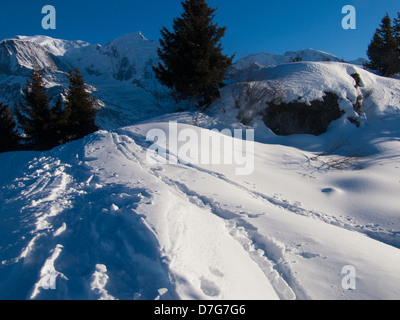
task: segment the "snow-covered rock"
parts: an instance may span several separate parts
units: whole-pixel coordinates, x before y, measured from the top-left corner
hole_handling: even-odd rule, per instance
[[[228,108],[232,106],[236,106],[236,113],[243,123],[248,124],[265,116],[270,105],[276,105],[294,103],[298,106],[311,106],[314,101],[323,101],[327,93],[331,93],[338,97],[338,103],[343,115],[340,121],[346,122],[349,117],[359,124],[364,122],[365,117],[382,115],[391,109],[396,109],[400,100],[400,82],[396,79],[378,76],[356,65],[341,62],[323,61],[321,62],[306,62],[286,63],[271,67],[262,67],[258,65],[252,65],[240,70],[236,69],[232,76],[230,85],[222,90],[222,99],[215,104],[216,108],[221,107]],[[298,133],[313,133],[313,130],[303,130],[299,127]],[[278,118],[283,121],[283,115],[279,113]],[[289,128],[288,132],[293,132],[293,128]],[[304,125],[308,122],[305,118]],[[300,119],[292,119],[293,121],[297,121]],[[318,118],[313,120],[318,122]]]

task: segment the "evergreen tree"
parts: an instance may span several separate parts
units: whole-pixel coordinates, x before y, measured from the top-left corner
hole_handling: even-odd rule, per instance
[[[97,112],[94,106],[94,100],[89,92],[86,91],[83,77],[78,69],[76,69],[68,74],[69,82],[69,88],[67,98],[66,96],[65,108],[62,119],[62,131],[65,138],[65,142],[71,141],[82,138],[85,136],[98,130],[98,128],[95,123]]]
[[[19,139],[18,135],[15,129],[16,127],[16,123],[12,116],[8,106],[4,105],[0,102],[0,153],[9,151],[18,150]]]
[[[395,41],[396,41],[397,49],[399,57],[400,57],[400,12],[398,12],[398,17],[394,19],[394,24],[393,29]]]
[[[53,112],[55,116],[59,118],[62,117],[63,117],[64,110],[63,109],[63,99],[61,94],[60,94],[57,99],[55,106],[52,109]]]
[[[67,133],[65,128],[67,123],[66,114],[65,110],[63,106],[63,99],[61,94],[60,94],[57,99],[55,104],[52,108],[51,110],[55,119],[52,126],[53,130],[54,139],[57,143],[57,146],[69,141],[66,137]]]
[[[380,27],[376,31],[370,44],[367,52],[370,62],[367,66],[372,69],[380,71],[384,76],[391,76],[400,71],[400,62],[399,47],[398,43],[396,39],[395,30],[398,27],[393,27],[391,19],[388,13],[382,20]]]
[[[213,21],[216,9],[210,8],[205,0],[186,0],[181,3],[184,9],[182,17],[174,19],[173,27],[173,31],[170,31],[164,27],[161,31],[162,37],[158,51],[158,54],[162,62],[158,66],[153,68],[157,79],[164,85],[169,88],[177,101],[184,100],[189,100],[194,101],[200,106],[208,105],[214,100],[219,98],[219,90],[222,86],[228,69],[232,64],[233,57],[228,57],[222,53],[223,48],[220,40],[225,35],[226,27],[219,27]]]
[[[50,100],[47,94],[44,84],[43,73],[36,69],[33,70],[30,78],[27,82],[26,88],[23,90],[22,103],[16,107],[16,113],[18,121],[22,128],[25,134],[25,139],[29,146],[36,150],[44,150],[49,149],[57,145],[54,133],[54,128],[56,121],[56,119],[49,105]]]

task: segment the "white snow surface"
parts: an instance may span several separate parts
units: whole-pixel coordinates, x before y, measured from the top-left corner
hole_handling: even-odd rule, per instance
[[[146,156],[150,142],[146,140],[147,131],[155,128],[165,130],[168,139],[170,121],[178,121],[178,131],[191,129],[199,135],[219,118],[191,113],[173,114],[112,131],[99,131],[85,138],[47,152],[8,153],[0,155],[1,176],[0,298],[37,299],[338,299],[400,299],[400,234],[399,203],[400,179],[398,126],[400,119],[398,112],[388,111],[386,117],[371,119],[371,123],[360,128],[345,124],[336,124],[323,136],[276,137],[265,128],[257,127],[257,131],[264,131],[263,138],[256,141],[254,172],[248,176],[236,176],[234,165],[220,165],[149,162]],[[327,167],[329,156],[314,157],[342,135],[349,135],[349,148],[368,151],[355,168],[340,170]],[[342,287],[342,268],[349,265],[356,269],[356,288],[349,290]],[[42,284],[50,276],[55,277],[55,288],[47,288]],[[219,125],[229,125],[220,120]]]
[[[99,131],[82,139],[45,152],[13,152],[0,155],[0,299],[156,299],[281,300],[306,299],[400,299],[400,164],[400,81],[377,76],[354,65],[336,62],[311,61],[279,64],[274,67],[258,67],[251,81],[260,88],[279,86],[282,101],[298,100],[306,102],[322,98],[326,90],[338,94],[340,106],[346,113],[320,136],[296,135],[285,137],[276,136],[264,125],[258,113],[272,98],[267,95],[252,105],[241,107],[254,116],[246,128],[236,118],[238,111],[234,106],[232,93],[238,82],[221,89],[221,98],[204,113],[193,111],[168,114],[128,126],[123,124],[124,108],[120,127]],[[200,152],[237,154],[233,148],[240,140],[221,134],[222,129],[254,129],[254,171],[249,175],[237,175],[237,165],[187,162],[186,154],[178,152],[170,145],[158,149],[158,155],[169,154],[174,161],[165,163],[155,156],[149,162],[148,151],[153,142],[145,140],[149,131],[155,129],[163,130],[167,141],[176,134],[170,127],[176,122],[179,133],[189,132],[198,137],[207,134],[226,140],[222,150],[218,145],[202,146]],[[86,46],[65,52],[72,57],[80,51],[96,55],[106,51],[105,60],[122,43],[132,41],[152,47],[140,33],[120,38],[103,47]],[[117,101],[113,111],[118,111],[118,101],[126,99],[129,84],[93,75],[92,80],[105,90],[108,101]],[[136,99],[150,109],[151,92],[138,87]],[[347,265],[355,270],[355,288],[345,287],[347,274],[342,272]],[[357,116],[352,107],[361,93],[363,97],[363,114]],[[198,145],[197,141],[189,139],[178,144],[187,150]],[[347,120],[348,116],[358,117],[359,129]],[[360,74],[362,85],[356,88],[353,73]],[[144,73],[149,66],[144,60],[138,59]],[[111,69],[116,65],[105,63]]]
[[[168,112],[172,112],[178,109],[155,78],[152,67],[158,63],[157,48],[159,43],[147,39],[139,32],[134,32],[117,38],[102,46],[98,44],[92,44],[79,40],[73,41],[58,39],[40,35],[32,36],[18,36],[0,41],[0,100],[12,107],[20,100],[21,91],[35,66],[42,68],[45,72],[45,85],[48,89],[49,94],[55,101],[60,93],[65,94],[68,87],[67,71],[77,67],[83,75],[88,89],[96,99],[96,106],[99,111],[96,124],[103,129],[112,129],[128,125],[141,120]]]
[[[264,52],[256,54],[251,54],[238,60],[234,65],[240,69],[245,68],[249,65],[253,64],[257,64],[264,67],[271,67],[287,63],[294,62],[297,60],[306,61],[333,61],[337,62],[341,60],[332,54],[310,48],[296,51],[290,51],[283,54],[273,54]]]
[[[17,36],[14,38],[18,39],[39,44],[49,51],[52,54],[56,56],[62,56],[68,51],[72,49],[77,49],[85,47],[91,45],[84,41],[79,40],[73,41],[58,39],[46,36],[40,35],[35,36]]]

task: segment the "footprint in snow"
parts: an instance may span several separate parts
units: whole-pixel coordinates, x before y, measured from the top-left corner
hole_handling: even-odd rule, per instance
[[[307,252],[301,252],[300,255],[301,256],[306,259],[310,259],[314,258],[321,257],[321,255],[317,253]],[[326,257],[322,258],[325,259],[326,259]]]
[[[210,272],[217,277],[222,278],[224,275],[221,271],[216,268],[210,267],[209,268]]]
[[[200,287],[204,294],[211,297],[216,297],[220,295],[220,290],[217,285],[213,282],[203,277],[199,280],[201,280],[201,285]]]
[[[331,187],[327,187],[329,188],[325,188],[321,190],[321,192],[326,194],[331,195],[339,192],[339,190],[335,188]]]

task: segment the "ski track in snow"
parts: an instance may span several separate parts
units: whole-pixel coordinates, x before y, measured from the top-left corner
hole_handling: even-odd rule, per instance
[[[167,185],[176,194],[182,199],[187,198],[193,204],[202,209],[209,208],[217,216],[227,221],[227,225],[229,232],[233,238],[239,242],[248,253],[251,259],[258,265],[272,285],[280,299],[291,300],[295,299],[296,295],[275,268],[275,263],[269,260],[263,250],[259,249],[250,237],[249,233],[244,226],[250,227],[247,223],[239,218],[235,220],[236,214],[222,209],[210,199],[201,196],[192,191],[189,191],[185,186],[162,175],[157,168],[152,168],[138,157],[135,156],[128,148],[125,141],[136,143],[133,139],[125,135],[121,136],[115,133],[111,133],[113,141],[116,147],[127,160],[136,162],[145,170]],[[203,292],[210,297],[219,296],[218,289],[209,280],[203,279],[201,281]],[[175,235],[171,237],[176,242],[170,246],[175,248],[179,240],[179,236],[184,233],[186,229],[184,225],[184,221],[180,218],[180,222],[176,221]],[[175,250],[169,249],[173,252]]]
[[[235,239],[242,245],[244,250],[246,250],[251,258],[257,263],[268,279],[281,299],[288,300],[292,300],[297,297],[280,273],[282,272],[277,265],[268,258],[268,254],[258,247],[256,241],[254,240],[256,236],[259,236],[252,225],[240,218],[240,216],[231,211],[222,209],[220,205],[211,199],[200,195],[195,192],[190,190],[184,185],[176,181],[165,178],[161,179],[172,188],[175,188],[183,197],[187,197],[190,202],[202,208],[210,208],[213,213],[219,217],[227,221],[228,230],[233,237]],[[283,254],[279,259],[284,259]]]
[[[82,140],[42,153],[21,153],[22,161],[16,156],[5,157],[10,172],[0,172],[7,184],[0,186],[0,280],[0,299],[130,299],[225,298],[230,288],[225,286],[229,273],[222,268],[227,261],[236,264],[223,251],[234,248],[232,255],[238,255],[259,275],[250,279],[267,279],[262,285],[270,284],[279,299],[308,299],[312,296],[350,297],[331,288],[316,290],[312,281],[302,279],[320,271],[330,272],[316,281],[332,280],[340,262],[334,259],[345,258],[359,263],[361,276],[375,278],[375,273],[364,271],[373,263],[381,273],[375,282],[370,279],[362,294],[373,296],[372,290],[389,297],[399,296],[397,292],[388,292],[377,282],[397,284],[396,266],[387,268],[397,258],[396,251],[386,250],[400,247],[400,233],[389,229],[391,220],[397,219],[395,190],[386,197],[380,197],[377,202],[393,202],[386,206],[379,203],[366,214],[346,217],[308,208],[301,203],[290,200],[292,196],[261,192],[233,175],[197,165],[184,165],[167,151],[178,163],[173,165],[151,165],[145,161],[147,142],[139,126],[118,129],[112,132],[100,131]],[[310,49],[278,56],[266,54],[252,55],[237,63],[238,67],[247,67],[256,62],[261,66],[276,66],[271,68],[259,68],[254,79],[265,85],[278,83],[291,89],[282,93],[287,101],[320,99],[327,90],[337,93],[346,115],[331,125],[335,140],[341,134],[360,135],[351,139],[352,143],[382,149],[383,158],[373,159],[380,165],[398,161],[398,145],[389,146],[390,152],[385,153],[385,143],[398,142],[398,106],[400,91],[398,80],[380,77],[347,63],[316,62],[286,63],[298,54],[305,60],[319,61],[329,57],[337,61],[337,57]],[[98,119],[101,128],[115,128],[176,109],[154,79],[145,74],[151,69],[151,56],[156,53],[156,44],[145,41],[140,32],[115,39],[101,49],[82,42],[71,42],[43,37],[25,37],[13,41],[22,51],[19,63],[30,69],[33,56],[39,54],[44,65],[52,64],[45,53],[49,50],[61,58],[65,54],[66,61],[87,67],[97,60],[100,73],[109,74],[119,62],[108,55],[111,51],[121,52],[121,57],[137,57],[136,61],[127,61],[138,73],[125,85],[119,81],[108,81],[88,75],[89,82],[100,90],[93,95],[104,101]],[[227,124],[236,126],[238,110],[233,107],[232,86],[222,88],[218,108],[223,105],[224,113],[199,118],[199,114],[187,121],[185,113],[174,116],[176,120],[212,128]],[[322,265],[314,264],[297,268],[291,263],[299,257],[299,264],[326,259],[324,249],[333,255],[335,248],[319,243],[314,248],[322,249],[319,254],[306,246],[313,241],[334,242],[343,252]],[[285,241],[267,225],[283,223],[282,230],[297,231],[289,219],[303,223],[301,232],[309,235],[311,242],[304,235]],[[319,145],[318,141],[302,137],[299,145],[296,137],[284,140],[260,130],[261,135],[278,144],[296,146],[296,153],[311,141]],[[355,219],[369,219],[377,208],[388,208],[387,228],[376,224],[363,224]],[[335,242],[329,231],[344,235],[346,240],[358,242],[359,260],[349,258],[351,250],[344,250],[347,243]],[[307,168],[296,173],[314,178],[313,174],[326,168],[323,161],[318,169],[309,157],[301,165]],[[360,133],[343,124],[348,116],[357,116],[361,123]],[[367,116],[358,117],[353,110],[360,93],[364,94],[363,108]],[[247,296],[256,291],[244,279],[246,271],[238,277],[228,278],[244,284]],[[374,181],[385,184],[394,171],[383,171],[382,177],[365,181],[365,185]],[[46,82],[50,87],[63,80],[62,73]],[[360,234],[364,237],[375,250],[364,250]],[[282,163],[286,170],[300,164],[296,158],[292,162]],[[324,195],[334,194],[335,188],[327,185],[322,191]],[[204,258],[190,262],[192,246],[198,250],[196,258]],[[358,73],[363,83],[359,89],[355,84],[354,73]],[[211,242],[214,236],[225,243],[226,247]],[[307,229],[315,226],[322,228],[321,234]],[[199,236],[196,232],[205,232],[211,239]],[[69,46],[82,49],[67,53]],[[375,263],[381,249],[386,253]],[[351,202],[351,193],[342,197]],[[44,51],[36,43],[48,46]],[[260,291],[265,296],[271,293],[267,290]],[[212,261],[214,256],[224,261]],[[202,229],[195,224],[205,223]],[[380,118],[381,124],[373,123]],[[296,271],[305,271],[303,276]],[[325,230],[329,236],[321,235]]]
[[[222,208],[223,206],[214,200],[189,189],[186,185],[176,180],[171,179],[164,175],[162,170],[150,167],[127,148],[125,141],[129,141],[134,143],[142,139],[134,140],[128,136],[120,136],[113,132],[113,140],[119,150],[128,160],[132,160],[138,163],[150,173],[154,175],[161,180],[182,197],[186,197],[192,203],[201,208],[210,208],[213,213],[219,217],[227,221],[228,228],[230,233],[243,247],[264,272],[272,285],[281,299],[293,299],[297,298],[308,299],[309,297],[305,290],[297,281],[290,269],[289,263],[285,259],[283,250],[279,248],[275,239],[260,235],[254,227],[246,220],[236,213]],[[364,227],[357,229],[355,221],[352,226],[348,220],[342,221],[335,217],[324,213],[305,209],[298,202],[294,203],[276,196],[272,197],[249,189],[241,184],[229,179],[224,175],[193,165],[186,166],[200,172],[208,174],[217,179],[221,180],[234,187],[246,192],[256,199],[264,202],[266,206],[272,205],[295,214],[312,218],[349,230],[355,230],[367,234]],[[270,254],[268,250],[274,251],[274,254]],[[265,243],[269,244],[265,249]],[[260,243],[264,244],[261,249]],[[262,236],[262,240],[258,239]]]
[[[227,183],[236,187],[243,191],[247,192],[255,198],[265,202],[267,204],[271,204],[296,214],[316,219],[326,223],[330,224],[349,230],[360,232],[374,239],[395,247],[400,249],[400,234],[391,230],[386,229],[379,226],[367,225],[362,225],[352,218],[341,218],[318,211],[303,208],[300,202],[292,202],[276,195],[270,196],[264,194],[250,189],[242,184],[229,179],[225,175],[218,173],[193,165],[189,165],[197,170],[210,175],[227,182]]]
[[[346,229],[362,233],[374,239],[395,247],[400,249],[400,234],[391,230],[380,227],[382,226],[367,225],[363,225],[352,218],[340,218],[323,212],[310,209],[306,209],[302,207],[301,203],[290,201],[276,195],[271,196],[252,190],[244,185],[228,178],[223,174],[209,170],[193,164],[187,164],[186,166],[195,170],[224,181],[229,184],[249,194],[255,198],[265,202],[268,205],[273,205],[296,214],[317,219],[323,222],[337,226]],[[144,138],[137,135],[132,135],[132,133],[121,128],[119,131],[126,138],[124,139],[133,140],[144,148],[148,147],[148,143],[144,142]],[[139,158],[135,158],[126,148],[122,147],[121,142],[118,142],[119,148],[123,148],[123,153],[129,158],[133,158],[140,162]],[[178,183],[176,180],[172,183]]]
[[[255,228],[246,220],[242,219],[237,213],[223,209],[221,204],[214,200],[189,189],[185,184],[162,175],[162,170],[157,170],[149,169],[152,173],[161,179],[168,185],[179,192],[197,206],[210,208],[213,213],[227,221],[232,236],[242,244],[244,249],[248,251],[250,256],[257,262],[266,275],[281,299],[293,299],[295,298],[308,299],[309,297],[304,289],[297,281],[290,269],[289,263],[285,259],[284,252],[280,249],[276,250],[278,246],[276,240],[259,234]],[[187,164],[184,168],[191,168],[199,172],[204,173],[224,182],[249,194],[256,199],[264,202],[266,206],[274,206],[295,214],[315,219],[344,229],[358,232],[366,235],[374,239],[395,247],[399,248],[400,243],[399,234],[390,230],[385,230],[381,228],[375,228],[369,225],[363,226],[353,219],[345,218],[340,218],[318,211],[306,209],[298,202],[292,202],[277,196],[270,196],[250,189],[244,185],[227,178],[224,174],[205,169],[193,164]],[[139,158],[134,157],[130,151],[117,139],[118,149],[129,159],[133,158],[140,163]],[[271,244],[266,249],[265,246],[261,249],[258,243],[267,243]],[[275,254],[273,258],[268,258],[274,255],[268,254],[268,249],[272,250]],[[307,258],[312,257],[306,251],[303,256]],[[147,164],[141,163],[143,168]],[[124,139],[131,139],[129,136]],[[263,237],[261,242],[259,237]],[[279,252],[278,256],[275,252]]]
[[[25,298],[39,299],[48,298],[69,298],[69,286],[73,286],[78,298],[93,299],[145,299],[178,298],[173,283],[181,280],[168,271],[168,254],[178,254],[180,237],[185,234],[185,220],[179,220],[171,231],[173,240],[163,258],[160,252],[143,253],[139,246],[152,247],[145,242],[156,242],[154,231],[145,219],[135,212],[138,207],[155,200],[149,189],[98,181],[99,172],[94,172],[89,163],[97,159],[90,156],[92,140],[85,144],[85,154],[78,155],[67,164],[53,157],[40,157],[32,160],[25,175],[16,179],[7,187],[12,195],[17,188],[23,197],[7,200],[9,205],[13,203],[20,212],[19,223],[27,227],[25,235],[6,248],[6,258],[0,263],[11,275],[5,287],[14,286],[19,293],[26,292]],[[285,256],[285,251],[276,240],[266,235],[259,234],[248,218],[257,217],[226,209],[216,200],[195,191],[177,179],[172,179],[158,166],[152,166],[145,162],[137,152],[130,149],[131,145],[139,148],[139,152],[145,153],[144,137],[121,131],[108,133],[116,150],[129,162],[134,163],[166,186],[178,198],[187,200],[198,208],[208,210],[225,222],[227,231],[242,247],[265,275],[280,299],[309,299],[308,294],[296,279]],[[178,165],[181,169],[199,172],[248,194],[266,207],[274,206],[298,215],[309,217],[346,229],[359,232],[398,248],[398,234],[392,234],[388,231],[378,232],[371,227],[358,225],[356,221],[342,220],[327,214],[303,208],[299,204],[274,196],[265,195],[228,178],[222,174],[193,165]],[[211,298],[220,296],[220,289],[206,277],[199,277],[200,287],[204,294]],[[69,260],[78,259],[68,253],[63,257],[64,248],[71,247],[81,242],[80,267],[75,271]],[[58,290],[43,290],[43,283],[49,280],[51,275]],[[103,253],[94,257],[89,254],[94,246],[100,246]],[[118,274],[121,263],[125,270],[135,270],[134,275]],[[68,240],[70,224],[73,230],[79,230],[79,235]],[[221,271],[210,266],[209,271],[217,278],[222,276]],[[73,213],[77,206],[81,206],[82,214],[74,218]],[[127,224],[126,230],[117,230],[121,219]],[[36,274],[36,283],[26,281],[32,273]],[[29,264],[31,253],[40,258]],[[2,293],[2,297],[13,296],[13,292]],[[8,222],[18,219],[9,213]],[[151,288],[145,292],[140,291],[146,286]],[[26,278],[20,277],[21,271],[26,273]],[[34,225],[35,229],[29,230],[28,225]],[[142,279],[136,278],[140,272]],[[130,235],[134,228],[136,234]],[[156,265],[148,269],[149,264]],[[170,212],[178,210],[174,207]],[[121,283],[121,276],[125,283]],[[109,197],[103,198],[106,193]],[[173,219],[177,216],[175,211]]]

